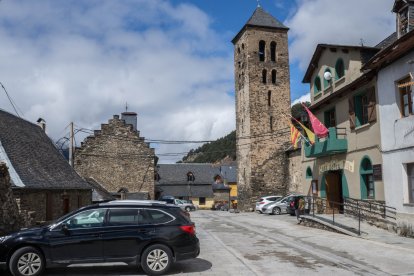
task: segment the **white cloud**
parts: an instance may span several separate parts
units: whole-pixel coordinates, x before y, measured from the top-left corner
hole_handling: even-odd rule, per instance
[[[295,105],[295,104],[304,102],[308,102],[312,101],[310,99],[310,93],[306,93],[308,94],[303,95],[296,99],[292,101],[291,106]]]
[[[82,127],[97,129],[115,114],[121,114],[127,101],[130,111],[138,112],[138,125],[141,135],[151,139],[184,140],[211,140],[225,135],[235,128],[234,99],[230,94],[233,89],[233,57],[224,39],[210,27],[210,17],[195,6],[189,4],[173,5],[166,1],[155,0],[113,1],[90,0],[86,1],[0,1],[0,79],[28,120],[33,122],[40,116],[47,121],[49,135],[57,139],[65,134],[64,128],[71,121]],[[195,145],[168,146],[158,145],[157,153],[186,151]],[[0,96],[0,108],[13,111],[2,90]],[[78,136],[78,143],[84,137]]]
[[[395,31],[395,16],[391,11],[394,1],[392,0],[351,0],[343,1],[321,0],[296,0],[297,10],[285,23],[290,29],[289,35],[291,40],[290,49],[291,62],[298,62],[301,69],[305,70],[318,43],[354,45],[359,45],[362,38],[366,46],[374,46],[390,34]]]

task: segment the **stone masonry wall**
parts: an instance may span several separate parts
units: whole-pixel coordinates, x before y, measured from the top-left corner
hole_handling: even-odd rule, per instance
[[[7,166],[3,163],[0,163],[0,236],[6,235],[8,233],[18,230],[20,226],[20,216],[18,211],[18,207],[14,198],[13,193],[11,189],[10,178]]]
[[[283,115],[290,113],[290,83],[288,50],[287,31],[283,30],[248,27],[235,44],[234,50],[235,54],[236,120],[238,174],[239,196],[239,208],[245,210],[254,207],[254,201],[261,196],[273,194],[286,194],[287,190],[288,163],[285,151],[289,145],[289,130],[287,121]],[[259,61],[258,49],[260,39],[266,42],[265,61]],[[272,41],[276,42],[276,61],[270,61],[270,45]],[[267,82],[263,83],[262,75],[263,69],[267,70]],[[272,70],[276,70],[276,84],[272,83]]]
[[[64,199],[67,198],[69,202],[69,212],[73,211],[83,206],[90,205],[92,196],[90,190],[44,190],[20,188],[22,189],[14,189],[13,191],[21,213],[24,214],[30,214],[32,222],[25,226],[33,226],[29,224],[37,224],[56,219],[64,215]],[[47,215],[47,205],[48,199],[50,202],[50,214],[48,219]]]
[[[304,177],[302,170],[302,162],[301,149],[297,150],[290,151],[286,154],[288,154],[289,163],[288,168],[289,166],[288,181],[288,186],[289,184],[288,191],[290,193],[295,193],[307,195],[311,194],[310,180],[306,182],[303,181]]]
[[[83,177],[90,177],[94,179],[99,183],[107,190],[114,193],[118,192],[122,188],[126,188],[130,193],[141,192],[147,192],[153,200],[154,198],[154,159],[155,155],[154,150],[150,148],[148,144],[144,142],[144,138],[139,136],[139,132],[132,129],[132,125],[126,124],[124,120],[119,119],[119,115],[114,115],[113,119],[109,120],[108,124],[101,124],[101,130],[96,130],[94,136],[87,137],[80,148],[75,151],[75,170]]]

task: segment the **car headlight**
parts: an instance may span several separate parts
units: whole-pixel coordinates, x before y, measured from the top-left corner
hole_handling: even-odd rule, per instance
[[[0,243],[2,243],[11,237],[9,234],[8,236],[4,236],[0,237]]]

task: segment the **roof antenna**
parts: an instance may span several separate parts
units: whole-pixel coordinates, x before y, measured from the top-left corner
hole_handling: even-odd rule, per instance
[[[127,113],[128,111],[128,105],[126,101],[125,110]]]
[[[360,40],[360,46],[364,47],[362,46],[364,46],[364,41],[361,37]]]
[[[257,2],[257,6],[258,8],[261,7],[260,0],[256,0]]]

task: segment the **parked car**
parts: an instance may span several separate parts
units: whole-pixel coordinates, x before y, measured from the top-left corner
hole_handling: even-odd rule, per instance
[[[169,204],[173,204],[178,206],[184,210],[188,212],[197,210],[196,209],[196,207],[192,202],[188,202],[183,200],[177,199],[173,196],[166,195],[159,198],[160,201],[163,201]]]
[[[301,195],[291,195],[288,200],[287,213],[294,217],[295,213],[295,201],[299,200],[301,197],[305,199],[305,196]],[[307,205],[306,202],[305,205]]]
[[[197,210],[196,209],[195,205],[192,203],[188,203],[184,201],[179,199],[175,199],[174,202],[174,204],[178,206],[184,210],[188,212],[193,211]]]
[[[289,203],[290,196],[286,196],[286,197],[281,198],[274,202],[269,202],[271,203],[266,204],[262,207],[262,211],[264,214],[268,214],[279,215],[285,213],[287,213],[287,207]]]
[[[283,197],[281,196],[264,196],[266,197],[262,197],[256,202],[255,211],[261,213],[263,212],[262,209],[263,206],[271,202],[274,202],[279,199]]]
[[[121,262],[140,265],[147,275],[160,275],[166,273],[174,262],[197,257],[200,251],[199,242],[195,232],[195,225],[181,208],[158,201],[143,201],[121,200],[84,207],[65,216],[47,226],[19,231],[0,238],[0,264],[2,268],[9,269],[13,276],[36,276],[41,275],[45,268],[51,266],[67,266],[71,264],[107,262]]]
[[[173,196],[167,195],[163,195],[165,196],[161,196],[159,199],[159,201],[163,201],[168,203],[170,204],[174,204],[175,197]]]

